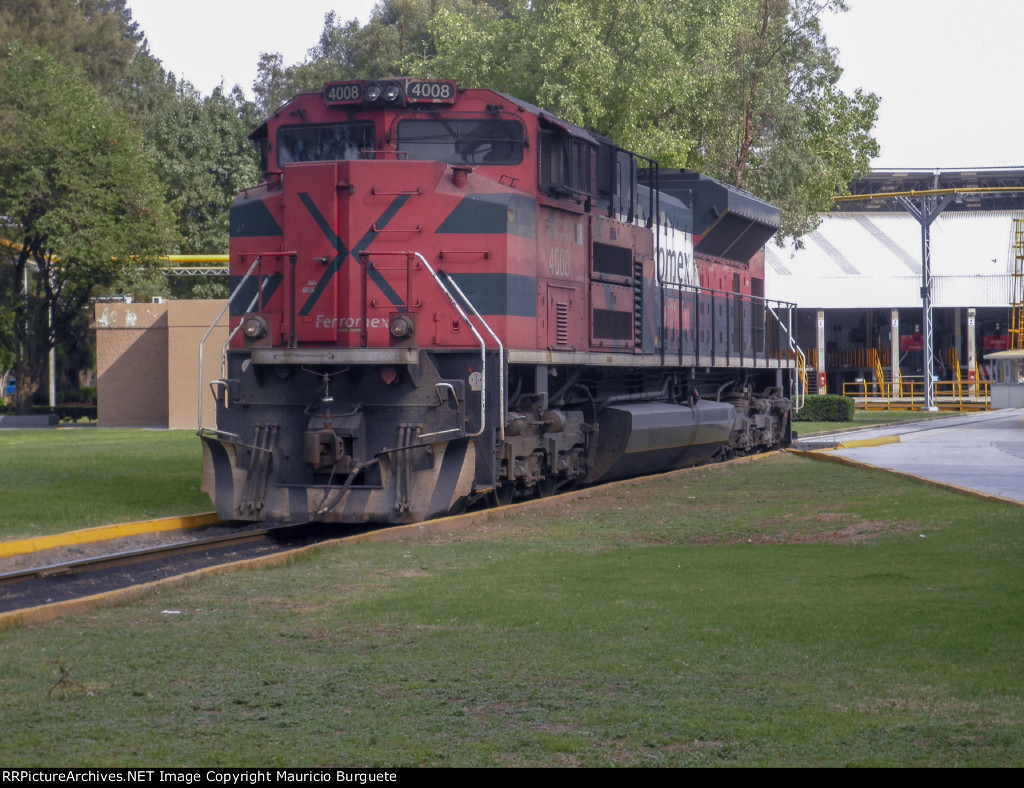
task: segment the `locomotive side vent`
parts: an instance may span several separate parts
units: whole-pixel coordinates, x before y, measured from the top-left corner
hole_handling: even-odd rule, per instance
[[[636,259],[633,264],[634,316],[634,351],[641,352],[643,348],[643,316],[644,312],[643,289],[643,264],[642,260]]]
[[[569,341],[568,332],[568,323],[569,305],[565,302],[556,302],[556,341],[558,345],[567,345]]]

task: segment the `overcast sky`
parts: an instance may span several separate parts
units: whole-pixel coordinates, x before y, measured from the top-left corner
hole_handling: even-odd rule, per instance
[[[848,0],[851,11],[825,20],[826,33],[845,71],[841,86],[850,93],[857,86],[881,95],[883,101],[875,133],[882,153],[873,163],[876,168],[1024,167],[1024,103],[1020,99],[1020,38],[1024,25],[1024,2],[1013,0]],[[152,53],[180,78],[188,79],[205,95],[220,83],[241,85],[250,96],[260,52],[281,52],[286,64],[299,63],[318,38],[326,11],[335,10],[340,18],[366,21],[375,0],[277,0],[127,0],[135,18],[146,33]]]

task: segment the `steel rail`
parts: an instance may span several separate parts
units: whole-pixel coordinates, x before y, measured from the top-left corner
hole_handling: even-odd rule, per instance
[[[21,582],[34,578],[46,578],[70,575],[122,565],[128,565],[235,544],[242,544],[259,540],[271,533],[279,530],[295,528],[295,524],[274,526],[194,540],[84,558],[65,562],[34,567],[0,574],[0,586]]]

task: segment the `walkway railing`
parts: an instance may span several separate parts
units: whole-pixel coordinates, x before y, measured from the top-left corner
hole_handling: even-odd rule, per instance
[[[853,398],[857,408],[867,410],[919,410],[925,405],[925,383],[923,379],[903,378],[900,386],[895,388],[887,385],[880,386],[873,381],[867,380],[843,384],[843,395]],[[991,396],[988,380],[968,383],[954,380],[934,382],[934,405],[941,411],[989,411],[991,404]]]

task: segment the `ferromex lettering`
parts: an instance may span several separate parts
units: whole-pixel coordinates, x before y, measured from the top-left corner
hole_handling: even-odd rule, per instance
[[[315,328],[335,328],[339,333],[356,331],[361,329],[363,325],[363,318],[359,317],[348,317],[340,316],[332,317],[322,314],[317,314],[315,318]],[[372,328],[386,327],[388,323],[386,319],[382,318],[371,318],[366,321],[367,327]]]

